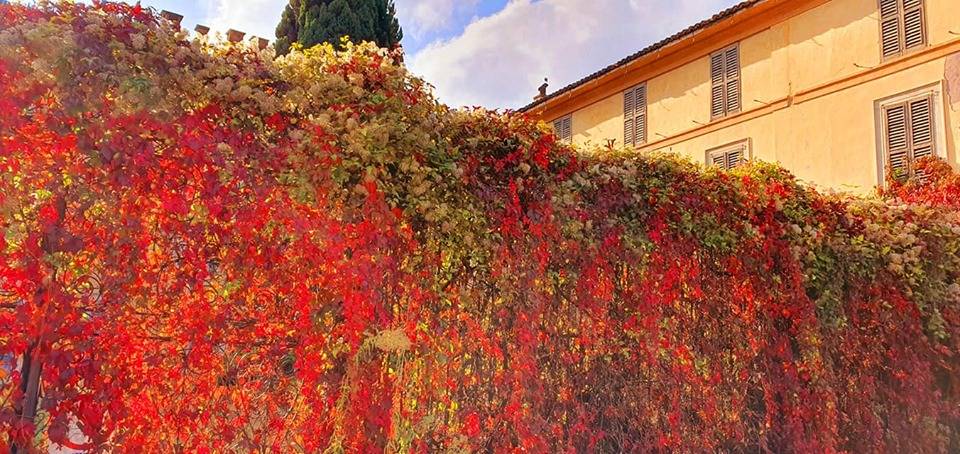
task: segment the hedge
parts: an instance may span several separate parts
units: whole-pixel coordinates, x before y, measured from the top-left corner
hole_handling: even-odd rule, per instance
[[[250,45],[191,40],[147,8],[110,3],[87,6],[67,2],[36,6],[0,5],[0,353],[0,449],[56,445],[97,452],[404,452],[471,451],[494,452],[960,452],[960,310],[960,231],[955,178],[945,170],[929,183],[892,184],[883,196],[862,198],[818,193],[772,165],[757,163],[725,173],[667,155],[570,148],[521,113],[450,109],[436,102],[427,83],[409,74],[396,53],[351,43],[343,53],[325,45],[277,58]]]

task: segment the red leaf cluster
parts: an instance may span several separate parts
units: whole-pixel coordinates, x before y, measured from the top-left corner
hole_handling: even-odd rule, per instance
[[[579,154],[521,115],[446,109],[385,52],[363,45],[338,54],[322,47],[275,60],[250,47],[189,42],[171,32],[147,9],[106,2],[90,7],[65,2],[39,8],[0,4],[0,256],[0,443],[22,449],[56,445],[97,452],[377,452],[388,451],[581,452],[949,452],[960,448],[960,284],[960,216],[951,203],[954,177],[918,192],[890,189],[901,202],[887,203],[822,196],[776,168],[759,165],[728,173],[706,170],[674,158],[611,153]]]

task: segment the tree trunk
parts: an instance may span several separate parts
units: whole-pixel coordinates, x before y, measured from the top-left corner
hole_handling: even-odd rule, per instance
[[[39,349],[34,345],[27,349],[23,356],[21,368],[21,382],[20,387],[24,395],[16,410],[20,420],[23,422],[28,422],[32,423],[36,414],[39,398],[39,388],[40,374],[42,366],[37,354]],[[17,440],[13,440],[11,444],[11,454],[19,454],[21,450]],[[22,450],[24,453],[29,451],[28,447]]]

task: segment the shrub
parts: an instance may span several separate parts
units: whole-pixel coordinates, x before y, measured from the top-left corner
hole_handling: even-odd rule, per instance
[[[35,8],[0,4],[0,334],[0,354],[9,359],[0,376],[0,426],[18,446],[49,443],[96,451],[511,451],[879,451],[957,451],[960,219],[954,209],[821,195],[768,164],[728,173],[706,169],[668,156],[574,151],[520,114],[449,110],[387,53],[371,46],[319,47],[277,59],[242,45],[188,41],[149,10],[106,2],[94,7],[62,3]]]
[[[925,157],[917,161],[917,171],[923,177],[910,180],[887,179],[886,186],[879,192],[888,199],[904,203],[931,205],[956,210],[960,207],[960,177],[949,164],[935,157]]]

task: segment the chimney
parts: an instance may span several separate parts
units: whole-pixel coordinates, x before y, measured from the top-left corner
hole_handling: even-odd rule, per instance
[[[254,36],[250,39],[255,42],[259,50],[262,50],[266,49],[269,44],[269,40],[260,37]]]
[[[161,11],[161,16],[169,21],[174,24],[175,28],[179,29],[183,20],[184,16],[176,13],[165,10]]]
[[[207,35],[211,29],[207,26],[198,24],[197,26],[196,24],[195,30],[198,34],[203,35]]]
[[[246,33],[239,31],[233,29],[227,30],[227,36],[229,41],[235,43],[242,41]]]
[[[539,87],[539,91],[537,96],[534,97],[534,101],[539,101],[546,98],[547,94],[548,84],[548,80],[546,77],[543,84]]]

